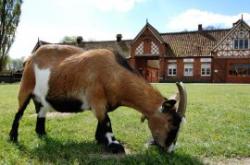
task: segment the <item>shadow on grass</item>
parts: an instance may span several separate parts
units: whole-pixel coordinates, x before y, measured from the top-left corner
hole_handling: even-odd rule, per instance
[[[55,164],[100,164],[136,164],[134,165],[141,164],[150,164],[148,165],[157,164],[189,164],[202,165],[203,163],[198,159],[189,155],[177,154],[170,154],[162,153],[155,149],[149,149],[146,151],[142,151],[142,153],[138,154],[120,155],[116,155],[110,154],[104,151],[103,146],[98,145],[94,142],[83,142],[67,141],[66,143],[49,137],[43,137],[44,143],[32,149],[27,149],[24,145],[18,144],[18,149],[25,154],[29,156],[31,160],[38,160],[42,164],[46,164],[50,163]]]

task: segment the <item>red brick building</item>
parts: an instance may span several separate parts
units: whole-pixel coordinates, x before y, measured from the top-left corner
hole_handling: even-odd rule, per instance
[[[197,31],[180,32],[170,33],[160,33],[151,25],[147,22],[138,34],[133,40],[122,40],[122,35],[118,33],[116,40],[106,41],[77,41],[76,43],[72,43],[87,50],[97,48],[106,48],[119,51],[149,82],[174,82],[178,81],[191,82],[237,83],[250,83],[250,28],[243,19],[239,19],[230,29],[223,29],[207,30],[202,28],[202,25],[198,25]],[[40,44],[48,44],[47,42],[39,41],[35,47],[34,50],[38,48]]]
[[[151,82],[172,82],[176,81],[197,82],[211,82],[222,83],[226,82],[239,83],[250,83],[250,27],[242,20],[240,20],[235,23],[231,29],[203,30],[202,25],[198,25],[198,30],[190,32],[164,33],[160,33],[151,25],[147,23],[131,43],[130,56],[131,54],[130,61],[133,66],[138,69],[147,80]]]

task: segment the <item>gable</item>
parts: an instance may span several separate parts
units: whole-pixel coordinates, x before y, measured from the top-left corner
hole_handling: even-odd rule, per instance
[[[150,24],[147,22],[146,24],[142,29],[137,35],[134,39],[132,43],[132,44],[138,40],[143,34],[147,33],[148,35],[150,32],[153,37],[154,35],[154,38],[158,40],[160,43],[164,43],[164,41],[161,36],[159,32]]]
[[[225,51],[234,50],[234,41],[237,39],[249,39],[250,37],[250,27],[242,20],[240,20],[228,33],[225,37],[223,37],[219,43],[214,47],[213,51]]]
[[[161,45],[162,41],[160,40],[159,39],[152,30],[152,29],[146,26],[146,28],[142,28],[144,29],[139,33],[135,39],[132,44],[133,49],[131,50],[134,50],[134,54],[137,56],[157,56],[161,53],[160,50]]]
[[[213,50],[215,53],[216,51],[216,56],[221,57],[249,57],[250,55],[250,27],[242,20],[240,20],[230,31],[217,45]]]

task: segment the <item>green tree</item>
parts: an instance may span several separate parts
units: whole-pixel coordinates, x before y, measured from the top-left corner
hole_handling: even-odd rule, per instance
[[[61,41],[61,43],[69,44],[72,43],[70,44],[75,43],[76,43],[76,41],[77,37],[75,36],[65,36]]]
[[[61,43],[68,44],[76,44],[77,43],[78,44],[82,42],[83,42],[83,40],[82,36],[65,36],[61,41]]]
[[[6,62],[9,50],[14,41],[15,36],[15,32],[18,25],[20,19],[21,11],[22,0],[0,0],[0,71],[3,69],[6,64]]]
[[[9,68],[8,69],[15,72],[15,71],[19,71],[23,69],[23,67],[24,57],[20,57],[22,58],[12,59],[10,57],[8,64]]]

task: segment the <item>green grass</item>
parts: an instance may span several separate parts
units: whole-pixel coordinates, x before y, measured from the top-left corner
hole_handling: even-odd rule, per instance
[[[250,157],[250,85],[223,85],[201,84],[187,84],[188,96],[187,122],[182,129],[178,141],[178,146],[174,154],[166,154],[154,147],[147,149],[143,146],[150,137],[150,133],[147,127],[147,122],[140,124],[140,114],[132,109],[122,107],[110,114],[114,133],[117,138],[130,150],[131,154],[120,156],[115,156],[105,153],[102,146],[96,144],[94,137],[95,129],[97,122],[92,113],[88,112],[65,116],[48,117],[46,125],[48,136],[41,139],[37,137],[34,130],[36,119],[34,108],[31,103],[27,109],[20,123],[19,136],[19,144],[13,144],[8,141],[8,135],[17,106],[17,98],[18,84],[7,85],[0,85],[0,164],[203,164],[203,157],[211,159],[221,158],[225,159],[239,157]],[[156,87],[166,96],[171,95],[176,89],[175,84],[157,84]]]

